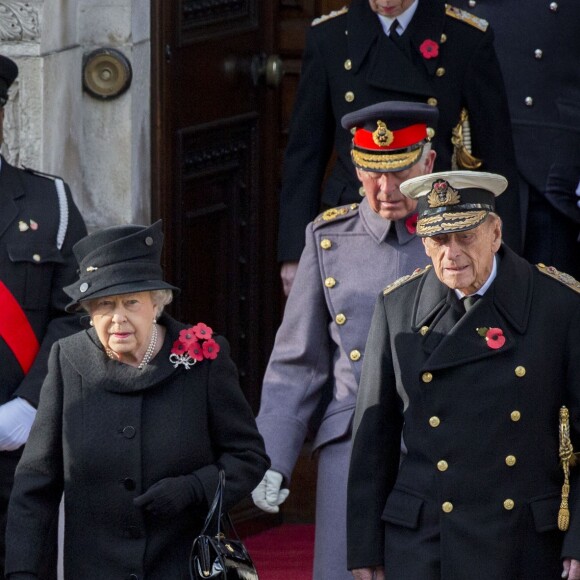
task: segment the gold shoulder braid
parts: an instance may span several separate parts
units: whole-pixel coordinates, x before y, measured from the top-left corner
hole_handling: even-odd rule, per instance
[[[346,216],[351,217],[357,214],[359,205],[358,203],[352,203],[347,205],[331,208],[318,215],[313,221],[314,226],[318,226],[324,223],[331,222],[335,220],[343,218]]]
[[[478,17],[468,12],[455,7],[448,4],[445,5],[446,11],[446,15],[454,18],[474,27],[483,32],[487,30],[489,23],[484,19]]]
[[[333,11],[328,14],[326,14],[314,19],[311,24],[311,26],[316,26],[322,23],[348,12],[348,8],[349,7],[345,6],[338,10]]]
[[[561,502],[558,517],[558,528],[562,531],[566,531],[569,526],[570,515],[569,510],[568,501],[570,490],[569,479],[570,471],[570,467],[575,465],[576,459],[570,437],[569,412],[566,406],[562,406],[560,410],[559,431],[559,454],[564,474],[564,481],[561,494]]]
[[[538,263],[536,266],[539,271],[543,274],[553,278],[554,279],[567,286],[578,293],[580,293],[580,282],[578,281],[570,275],[565,273],[558,270],[552,266],[547,266],[542,263]]]
[[[431,267],[431,265],[428,265],[424,268],[418,268],[414,270],[412,274],[401,277],[385,287],[383,291],[383,295],[387,295],[391,292],[397,288],[418,277],[426,273]]]

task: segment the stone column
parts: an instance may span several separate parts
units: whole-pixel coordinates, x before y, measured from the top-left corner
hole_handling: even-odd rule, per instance
[[[20,68],[19,77],[12,87],[10,100],[6,107],[4,154],[10,162],[62,176],[70,185],[77,203],[90,229],[121,223],[150,223],[150,33],[149,0],[0,0],[0,52],[14,59]],[[132,70],[132,80],[129,89],[117,98],[99,100],[83,91],[83,64],[88,54],[99,48],[116,49],[125,56]]]

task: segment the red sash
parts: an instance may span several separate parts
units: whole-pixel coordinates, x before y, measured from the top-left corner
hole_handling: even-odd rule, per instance
[[[35,334],[24,312],[15,298],[3,282],[0,281],[0,336],[6,343],[12,351],[21,366],[24,373],[27,374],[34,361],[39,349],[39,344]]]

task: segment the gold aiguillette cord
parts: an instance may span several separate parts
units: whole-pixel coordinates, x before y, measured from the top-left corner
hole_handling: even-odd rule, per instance
[[[561,531],[565,531],[569,528],[570,515],[568,501],[570,490],[569,478],[570,472],[570,467],[575,465],[576,461],[570,435],[569,410],[564,406],[560,409],[559,432],[559,455],[561,462],[564,475],[564,482],[562,488],[560,509],[558,515],[558,527]]]

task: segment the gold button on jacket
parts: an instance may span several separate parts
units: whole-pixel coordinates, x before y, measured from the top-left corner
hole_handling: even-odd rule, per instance
[[[442,508],[443,512],[447,513],[451,513],[453,511],[454,507],[452,503],[450,502],[445,502],[442,504]]]
[[[336,285],[336,281],[333,277],[329,277],[325,279],[325,286],[328,288],[332,288]]]
[[[335,319],[335,320],[338,325],[344,325],[347,319],[346,316],[342,313],[338,313]]]
[[[435,428],[439,426],[441,422],[439,418],[440,417],[434,416],[429,419],[429,423],[431,427]]]
[[[320,245],[322,249],[327,250],[331,248],[332,246],[332,241],[326,238],[321,240]]]
[[[447,462],[444,460],[440,460],[437,464],[437,469],[442,472],[446,471],[448,468],[449,467]]]
[[[433,376],[432,373],[428,372],[424,372],[426,373],[423,373],[421,378],[424,383],[429,383],[433,380]]]
[[[361,358],[361,354],[360,351],[355,349],[351,351],[349,356],[352,361],[357,361]]]
[[[503,505],[504,509],[508,510],[508,511],[513,509],[515,507],[515,503],[514,500],[510,499],[506,499],[503,503]]]

